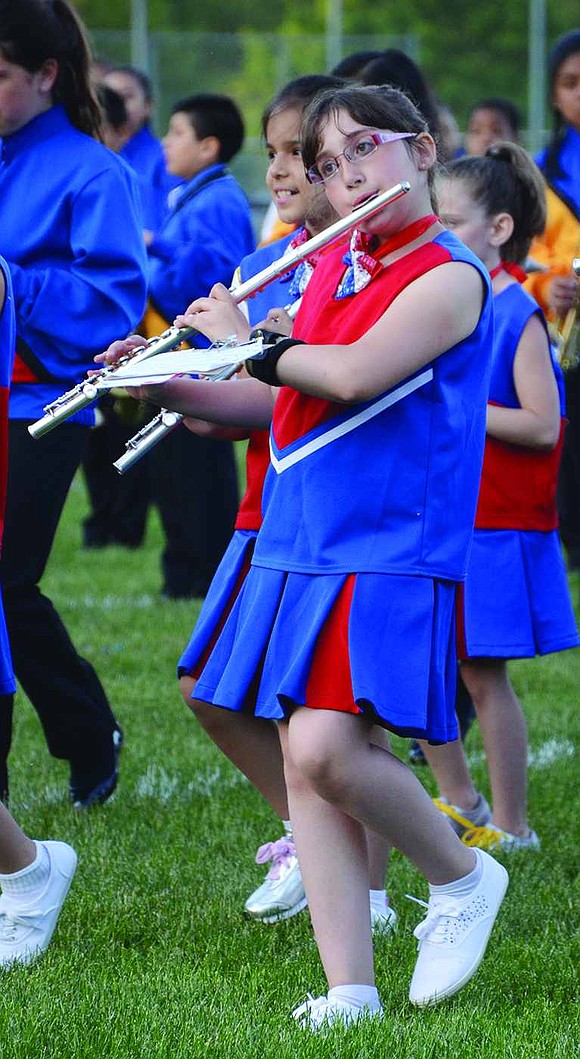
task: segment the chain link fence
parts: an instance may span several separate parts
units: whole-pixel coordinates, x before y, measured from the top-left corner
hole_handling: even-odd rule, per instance
[[[157,31],[148,35],[149,73],[153,82],[156,105],[154,124],[157,134],[163,135],[172,105],[180,99],[197,92],[218,92],[230,95],[240,105],[246,124],[246,140],[243,148],[230,167],[248,195],[255,211],[257,225],[269,201],[264,182],[266,165],[260,134],[261,112],[275,92],[291,79],[306,74],[327,71],[328,38],[322,35],[287,35],[246,32],[233,34]],[[91,36],[96,58],[119,65],[130,62],[131,44],[129,31],[92,30]],[[389,47],[400,48],[419,61],[416,37],[384,36],[347,36],[342,38],[342,54],[347,55],[360,50],[383,50]]]

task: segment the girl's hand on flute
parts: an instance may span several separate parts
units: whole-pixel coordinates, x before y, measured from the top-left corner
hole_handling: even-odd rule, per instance
[[[95,362],[102,364],[111,365],[117,363],[122,357],[129,356],[136,349],[142,347],[147,344],[147,339],[137,335],[132,335],[123,340],[117,340],[112,343],[105,352],[99,354],[94,357]]]
[[[247,342],[249,335],[250,329],[247,319],[238,308],[232,296],[226,287],[221,284],[215,284],[208,297],[197,299],[189,305],[185,312],[177,316],[174,321],[174,325],[179,328],[192,327],[199,331],[212,341],[223,341],[235,334],[240,342]]]
[[[293,320],[284,308],[274,308],[269,311],[264,322],[256,326],[288,337],[292,334]]]

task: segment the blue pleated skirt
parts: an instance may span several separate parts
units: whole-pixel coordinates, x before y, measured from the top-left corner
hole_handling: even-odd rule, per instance
[[[235,598],[196,684],[195,697],[234,711],[246,711],[263,718],[282,719],[298,705],[360,713],[401,735],[444,742],[458,737],[454,707],[456,675],[455,625],[455,584],[418,577],[377,574],[312,575],[279,571],[252,566]],[[344,687],[345,672],[348,676],[349,688]]]
[[[178,676],[189,674],[197,676],[231,609],[249,569],[257,531],[235,530],[212,581],[190,639],[178,662]]]
[[[459,615],[459,656],[465,658],[485,657],[510,658],[532,657],[575,647],[580,644],[569,592],[559,536],[556,531],[476,530]]]

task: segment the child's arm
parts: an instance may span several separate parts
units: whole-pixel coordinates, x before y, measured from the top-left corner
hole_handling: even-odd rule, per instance
[[[27,340],[42,361],[44,348],[58,348],[58,375],[63,378],[75,378],[97,348],[104,349],[114,334],[126,334],[142,316],[146,298],[146,256],[138,214],[136,178],[127,166],[122,171],[115,164],[87,181],[78,191],[67,195],[53,221],[62,236],[52,260],[23,266],[8,260],[11,273],[15,308],[23,338]],[[34,345],[37,337],[40,345],[39,351]]]
[[[349,345],[298,345],[285,351],[277,364],[277,376],[281,384],[288,385],[310,395],[333,401],[355,403],[369,399],[389,389],[471,334],[477,325],[482,307],[484,288],[477,270],[462,262],[449,262],[433,269],[410,284],[394,301],[379,320],[357,341]],[[227,329],[221,318],[222,302],[228,316],[231,296],[222,285],[212,288],[211,297],[197,300],[175,322],[178,327],[194,326],[213,340],[225,338]],[[246,341],[249,329],[247,325],[237,328],[239,341]]]
[[[538,316],[534,315],[526,324],[519,343],[514,361],[514,384],[521,407],[514,409],[489,404],[487,411],[487,433],[505,443],[539,449],[553,449],[557,443],[560,431],[560,411],[558,391],[550,356],[548,340],[545,330]]]
[[[214,425],[239,428],[243,430],[267,428],[271,421],[275,392],[264,384],[242,373],[233,379],[216,382],[181,377],[163,384],[128,388],[128,393],[136,399],[148,401],[183,414],[194,419],[204,420]],[[114,365],[118,360],[144,345],[146,340],[136,334],[124,339],[113,342],[104,353],[97,355],[94,359],[100,365]]]
[[[246,440],[249,436],[251,428],[238,429],[234,427],[220,426],[203,420],[190,417],[185,417],[182,421],[184,426],[193,433],[200,437],[223,440],[229,440],[233,441]]]
[[[223,426],[252,429],[267,428],[271,421],[275,391],[254,379],[245,378],[214,382],[184,378],[180,378],[160,386],[140,387],[140,396],[192,418]]]

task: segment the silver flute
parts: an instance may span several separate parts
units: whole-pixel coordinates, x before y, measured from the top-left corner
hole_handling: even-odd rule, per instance
[[[28,430],[33,438],[41,437],[75,413],[86,407],[98,398],[105,389],[103,385],[118,369],[129,361],[138,362],[171,350],[198,333],[194,327],[178,328],[172,325],[159,336],[151,338],[142,346],[80,383],[44,408],[44,417],[29,425]],[[231,291],[236,305],[257,293],[278,277],[292,270],[295,266],[377,213],[410,191],[409,182],[403,182],[360,205],[351,213],[270,265]]]
[[[128,470],[180,424],[187,417],[187,413],[182,413],[166,408],[161,408],[158,414],[147,423],[133,436],[125,444],[125,452],[113,463],[113,467],[122,475]],[[241,365],[237,363],[225,366],[221,371],[212,373],[211,377],[202,377],[202,381],[217,382],[232,378],[238,371]],[[285,307],[285,311],[290,319],[294,319],[300,305],[301,297],[293,303]],[[235,342],[224,345],[231,345],[232,349],[239,348]]]
[[[125,444],[125,452],[112,464],[121,476],[144,456],[165,437],[175,429],[186,418],[185,414],[165,408],[161,408],[158,414],[147,423],[132,437]],[[221,371],[212,375],[207,381],[216,382],[229,379],[239,370],[239,365],[229,365]]]

